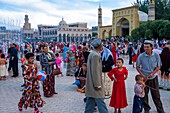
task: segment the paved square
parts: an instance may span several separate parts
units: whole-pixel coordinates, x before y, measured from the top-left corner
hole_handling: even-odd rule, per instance
[[[46,102],[47,103],[44,107],[39,109],[44,113],[84,113],[85,105],[83,101],[84,95],[85,94],[76,92],[76,86],[71,84],[74,82],[74,77],[71,77],[66,76],[62,77],[56,77],[56,89],[59,94],[49,98],[43,97],[42,89],[42,85],[40,89],[42,97]],[[13,78],[9,76],[6,81],[0,81],[0,113],[33,113],[33,109],[29,108],[20,112],[17,108],[17,105],[22,93],[20,90],[22,88],[20,87],[23,83],[23,79],[22,76],[16,77],[18,78]],[[133,89],[135,82],[134,77],[137,73],[135,68],[132,67],[132,65],[127,65],[128,60],[129,59],[125,58],[125,65],[129,71],[128,79],[126,81],[126,88],[128,104],[128,107],[122,110],[123,113],[131,113],[133,101],[134,92]],[[160,90],[161,95],[161,99],[166,113],[170,113],[170,92],[162,90]],[[151,108],[151,113],[157,113],[151,97],[150,96],[149,100],[152,110]],[[113,108],[109,107],[109,103],[110,99],[106,99],[105,101],[110,113],[111,113],[115,112]],[[63,69],[64,71],[65,73],[65,69]]]

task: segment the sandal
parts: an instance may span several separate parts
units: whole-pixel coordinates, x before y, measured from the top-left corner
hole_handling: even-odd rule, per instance
[[[18,107],[18,110],[21,111],[22,111],[22,107]]]
[[[34,113],[42,113],[44,112],[40,112],[39,110],[34,110]]]

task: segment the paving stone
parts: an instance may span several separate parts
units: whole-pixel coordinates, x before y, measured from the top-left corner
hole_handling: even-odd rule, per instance
[[[65,76],[63,77],[56,77],[56,90],[58,93],[58,95],[54,95],[53,97],[47,98],[44,97],[42,91],[42,85],[39,86],[41,86],[40,90],[42,97],[46,102],[47,103],[44,107],[39,109],[45,113],[84,113],[85,105],[85,104],[82,99],[86,96],[82,93],[80,93],[76,92],[76,86],[71,84],[73,83],[75,79],[74,77]],[[19,100],[21,96],[22,92],[20,91],[21,87],[20,87],[23,83],[23,79],[21,75],[21,69],[20,72],[20,76],[16,78],[11,78],[13,77],[8,76],[6,81],[0,81],[0,113],[33,113],[33,109],[29,108],[26,110],[22,109],[24,110],[22,112],[18,111],[17,106]],[[126,88],[128,104],[128,107],[127,107],[121,111],[124,113],[131,113],[133,102],[133,98],[134,94],[133,89],[135,82],[134,78],[137,73],[136,69],[132,67],[132,65],[127,65],[128,60],[129,59],[125,58],[125,65],[129,71],[128,79],[126,81]],[[161,98],[164,108],[166,113],[170,113],[170,92],[164,90],[160,90]],[[150,113],[157,113],[155,105],[154,105],[151,97],[150,95],[149,100],[152,109]],[[109,106],[110,99],[105,99],[106,104],[109,111],[109,113],[113,113],[114,112],[114,108],[110,107]],[[12,75],[10,71],[8,75]],[[64,72],[65,74],[65,69],[62,69]]]

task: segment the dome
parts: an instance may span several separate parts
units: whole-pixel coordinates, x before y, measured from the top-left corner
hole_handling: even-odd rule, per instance
[[[62,17],[62,21],[59,22],[59,26],[62,27],[67,27],[67,23],[65,22],[63,18]]]
[[[144,12],[140,11],[138,11],[139,17],[139,21],[142,22],[148,21],[148,14]]]

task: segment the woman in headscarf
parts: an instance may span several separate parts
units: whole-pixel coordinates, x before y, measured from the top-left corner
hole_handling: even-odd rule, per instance
[[[57,94],[55,91],[55,79],[53,75],[52,74],[52,70],[55,63],[55,55],[52,53],[48,51],[48,46],[45,46],[44,49],[43,53],[40,55],[40,62],[42,67],[42,71],[43,70],[47,73],[47,77],[46,78],[43,82],[43,88],[44,96],[46,97],[50,97],[54,95],[52,94]]]
[[[108,48],[104,47],[102,53],[101,52],[102,60],[102,79],[104,83],[105,91],[105,95],[107,96],[111,96],[112,92],[112,82],[110,78],[108,77],[107,73],[111,70],[113,65],[114,65],[114,61],[113,56],[111,52]]]
[[[68,63],[67,68],[66,76],[74,76],[76,71],[76,67],[75,58],[75,52],[71,49],[68,51],[67,52],[68,57],[67,55],[68,59]]]
[[[66,47],[66,44],[63,48],[63,61],[66,62],[67,56],[66,52],[69,50],[69,45],[68,43]]]

